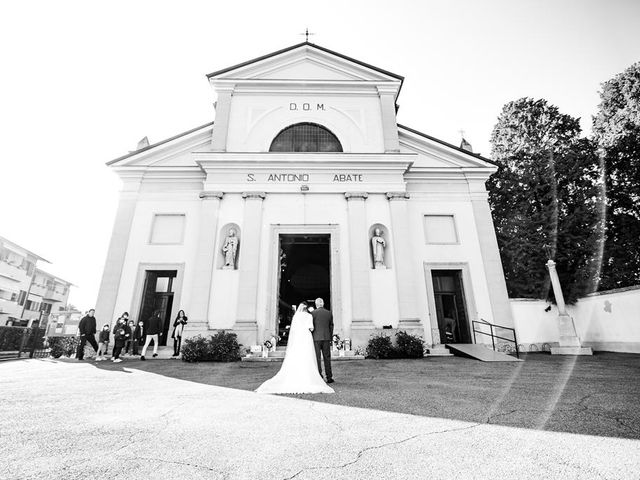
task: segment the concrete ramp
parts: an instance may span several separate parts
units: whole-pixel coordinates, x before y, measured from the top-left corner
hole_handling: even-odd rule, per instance
[[[473,358],[485,362],[518,362],[523,361],[513,356],[494,351],[481,344],[446,344],[445,346],[455,355]]]

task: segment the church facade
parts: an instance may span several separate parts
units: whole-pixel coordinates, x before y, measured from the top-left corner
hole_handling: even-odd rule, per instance
[[[396,123],[396,103],[404,78],[317,45],[306,42],[207,75],[217,97],[215,121],[108,162],[123,184],[95,314],[106,321],[127,310],[134,319],[145,319],[158,309],[165,320],[165,340],[178,310],[183,309],[189,317],[187,336],[225,330],[236,332],[245,347],[258,344],[275,334],[285,343],[293,305],[322,296],[335,318],[335,332],[356,347],[365,345],[370,335],[390,327],[421,335],[431,347],[447,342],[473,343],[472,321],[480,319],[511,327],[513,323],[484,182],[497,169],[485,158]]]

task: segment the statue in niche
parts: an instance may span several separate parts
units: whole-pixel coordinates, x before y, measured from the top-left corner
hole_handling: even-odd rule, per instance
[[[371,243],[375,269],[382,269],[386,268],[384,260],[384,250],[386,246],[386,242],[382,236],[382,231],[378,228],[374,229],[374,234],[371,240]]]
[[[223,248],[222,246],[222,251],[224,255],[225,262],[222,268],[225,269],[236,269],[236,260],[239,241],[238,237],[236,235],[236,230],[233,228],[231,228],[228,233]]]

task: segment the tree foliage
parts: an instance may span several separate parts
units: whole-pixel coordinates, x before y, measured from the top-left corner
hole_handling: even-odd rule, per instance
[[[597,114],[593,120],[594,137],[598,143],[606,174],[606,238],[604,248],[600,289],[603,290],[640,284],[640,61],[602,85],[601,100]]]
[[[487,184],[508,291],[511,297],[546,298],[552,295],[548,273],[545,266],[547,257],[543,246],[548,245],[555,260],[566,300],[572,303],[580,296],[595,289],[597,274],[599,248],[602,237],[599,209],[601,204],[599,183],[601,173],[594,143],[580,136],[579,120],[559,112],[558,108],[542,100],[523,98],[508,103],[504,106],[492,133],[492,157],[498,165],[498,170],[489,180]]]

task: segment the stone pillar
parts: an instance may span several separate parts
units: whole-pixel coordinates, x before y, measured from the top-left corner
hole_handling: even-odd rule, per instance
[[[241,339],[240,343],[247,345],[255,344],[257,340],[257,304],[260,245],[262,226],[262,203],[267,194],[263,192],[245,192],[241,195],[245,200],[242,234],[238,262],[239,278],[237,316],[234,327]]]
[[[351,301],[352,309],[351,328],[352,344],[354,339],[360,343],[368,337],[368,333],[362,332],[359,336],[357,330],[369,330],[373,329],[371,305],[371,291],[369,273],[370,267],[368,230],[366,223],[365,201],[368,196],[366,192],[347,193],[344,194],[347,200],[348,210],[349,236],[349,257],[351,281]]]
[[[395,97],[397,90],[395,86],[378,86],[378,92],[380,100],[381,110],[384,145],[385,153],[395,153],[400,151],[398,135],[398,130],[396,118]]]
[[[227,139],[233,87],[223,88],[217,86],[218,100],[217,98],[215,120],[213,125],[212,136],[212,150],[218,152],[222,152],[226,151],[227,145]]]
[[[99,324],[111,323],[114,317],[116,302],[132,225],[138,197],[138,192],[140,177],[131,182],[125,181],[120,197],[111,239],[107,254],[95,309]],[[138,312],[131,312],[134,319]]]
[[[482,191],[472,192],[471,200],[480,249],[483,262],[488,294],[493,315],[493,323],[513,327],[512,315],[507,290],[492,218],[487,198],[487,193],[483,182],[481,186]]]
[[[553,260],[549,259],[547,264],[559,314],[558,315],[558,325],[560,337],[559,340],[559,347],[551,347],[551,354],[570,355],[592,355],[592,349],[589,347],[582,347],[578,336],[575,327],[572,317],[568,315],[559,279],[556,268],[556,264]]]
[[[189,329],[207,330],[208,326],[209,306],[211,293],[213,272],[216,253],[215,246],[217,225],[220,203],[224,193],[220,192],[202,191],[199,196],[201,200],[200,227],[198,236],[197,251],[193,268],[193,279],[190,312]]]
[[[407,207],[407,200],[410,196],[405,192],[388,192],[386,195],[389,201],[391,215],[393,242],[393,248],[395,255],[399,311],[399,321],[398,330],[418,330],[418,332],[409,332],[423,334],[423,327],[418,314],[418,287],[412,263],[413,259],[410,241],[409,221]]]

